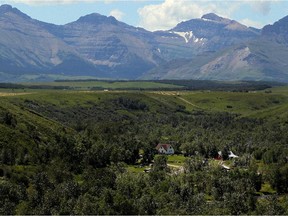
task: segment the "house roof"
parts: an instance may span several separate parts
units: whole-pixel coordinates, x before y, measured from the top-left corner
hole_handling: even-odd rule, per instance
[[[166,151],[171,147],[173,146],[170,144],[158,144],[156,147],[157,150],[159,150],[162,146]]]

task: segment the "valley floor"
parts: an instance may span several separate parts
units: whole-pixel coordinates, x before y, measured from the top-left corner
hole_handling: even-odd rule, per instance
[[[0,214],[117,214],[121,215],[134,214],[215,214],[219,215],[236,214],[288,214],[288,133],[288,87],[275,87],[269,89],[246,91],[222,91],[200,90],[196,91],[178,90],[104,90],[93,91],[86,89],[78,90],[32,89],[1,89],[0,97]],[[155,147],[160,143],[170,143],[178,154],[170,156],[158,155]],[[229,158],[231,151],[239,158]]]

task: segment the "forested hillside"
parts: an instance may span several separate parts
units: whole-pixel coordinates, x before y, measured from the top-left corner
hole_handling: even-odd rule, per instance
[[[251,93],[229,92],[145,92],[123,91],[107,92],[45,91],[33,92],[28,94],[0,97],[0,214],[136,214],[279,214],[288,214],[288,145],[288,96],[286,87]],[[179,170],[168,165],[169,157],[156,155],[155,147],[159,143],[171,143],[177,154],[184,153],[185,159]],[[147,174],[138,167],[147,166],[155,162]],[[229,159],[230,150],[240,158]],[[221,150],[223,162],[215,160]],[[229,166],[229,170],[222,168],[221,163]]]

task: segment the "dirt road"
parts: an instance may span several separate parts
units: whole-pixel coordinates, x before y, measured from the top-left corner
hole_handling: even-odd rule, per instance
[[[202,109],[202,108],[196,105],[185,99],[181,97],[178,97],[179,99],[192,106],[197,108]]]

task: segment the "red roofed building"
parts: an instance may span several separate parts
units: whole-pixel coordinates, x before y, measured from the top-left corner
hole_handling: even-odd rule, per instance
[[[166,155],[170,154],[174,154],[174,152],[175,152],[173,147],[171,146],[173,145],[167,144],[158,144],[156,148],[158,152],[158,153],[163,154],[168,154]]]

